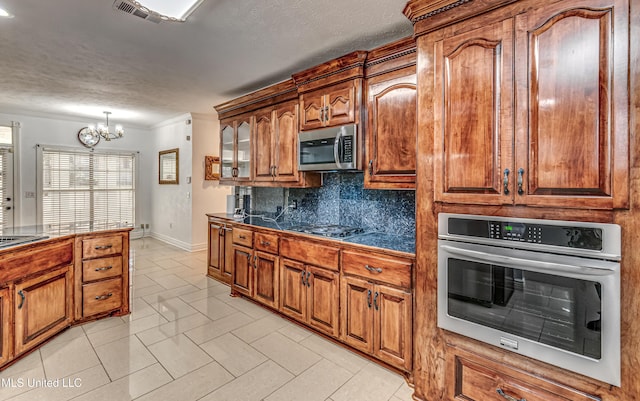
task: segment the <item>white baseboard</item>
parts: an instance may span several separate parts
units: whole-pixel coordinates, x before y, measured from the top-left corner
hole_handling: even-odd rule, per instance
[[[195,252],[205,250],[207,249],[208,245],[207,243],[195,244],[190,244],[162,234],[152,232],[148,235],[153,238],[177,247],[183,250],[190,252]]]

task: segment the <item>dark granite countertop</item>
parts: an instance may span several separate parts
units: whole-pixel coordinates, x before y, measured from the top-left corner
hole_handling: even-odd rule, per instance
[[[78,222],[80,223],[66,224],[53,226],[51,225],[36,225],[5,228],[0,231],[0,249],[8,249],[16,246],[39,241],[71,235],[86,234],[95,232],[106,231],[132,230],[133,226],[117,222]]]
[[[206,216],[217,218],[225,219],[252,226],[284,231],[289,231],[293,233],[304,235],[310,235],[324,239],[337,241],[350,244],[361,245],[401,252],[415,255],[415,238],[410,236],[403,236],[385,233],[375,232],[367,232],[343,238],[337,238],[318,236],[311,234],[304,234],[296,231],[290,230],[291,227],[301,225],[310,224],[307,222],[278,222],[268,218],[264,219],[260,217],[248,217],[244,219],[234,219],[233,215],[222,213],[213,213]]]

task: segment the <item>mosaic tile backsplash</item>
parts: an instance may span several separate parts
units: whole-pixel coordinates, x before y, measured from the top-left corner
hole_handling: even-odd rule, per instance
[[[364,173],[326,173],[322,187],[310,189],[252,188],[252,210],[262,213],[274,214],[279,207],[297,201],[298,209],[285,212],[284,221],[294,223],[325,224],[336,224],[360,227],[367,231],[406,236],[415,236],[415,191],[369,190],[364,189]]]

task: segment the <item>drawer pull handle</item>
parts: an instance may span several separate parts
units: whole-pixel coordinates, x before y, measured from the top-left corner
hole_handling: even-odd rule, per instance
[[[498,394],[504,398],[509,401],[527,401],[524,398],[518,399],[507,394],[501,389],[497,387],[496,391]]]
[[[266,241],[262,241],[259,243],[263,246],[270,246],[270,242]]]
[[[246,236],[242,235],[239,235],[239,239],[246,239]]]
[[[364,266],[366,270],[367,270],[374,273],[382,273],[383,271],[383,269],[382,268],[378,268],[372,267],[367,264],[367,265]]]
[[[113,268],[113,266],[107,266],[105,267],[96,268],[95,270],[96,272],[109,270]]]
[[[113,247],[113,245],[109,244],[110,245],[95,246],[95,250],[102,250],[109,249]]]
[[[108,299],[109,298],[114,294],[111,293],[110,293],[103,295],[99,296],[95,296],[95,300],[99,300],[99,301]]]
[[[22,290],[20,290],[19,292],[18,290],[18,295],[20,295],[21,299],[19,306],[18,304],[18,309],[21,309],[23,306],[25,300],[25,296]]]

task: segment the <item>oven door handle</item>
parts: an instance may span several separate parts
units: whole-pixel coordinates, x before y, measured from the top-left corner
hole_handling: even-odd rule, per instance
[[[444,244],[439,247],[452,254],[474,259],[482,262],[500,264],[505,264],[518,267],[520,266],[552,273],[556,272],[577,273],[593,276],[605,276],[611,274],[616,270],[615,267],[619,264],[602,261],[601,267],[594,267],[574,265],[526,259],[502,255],[492,254],[486,252],[464,249]]]

